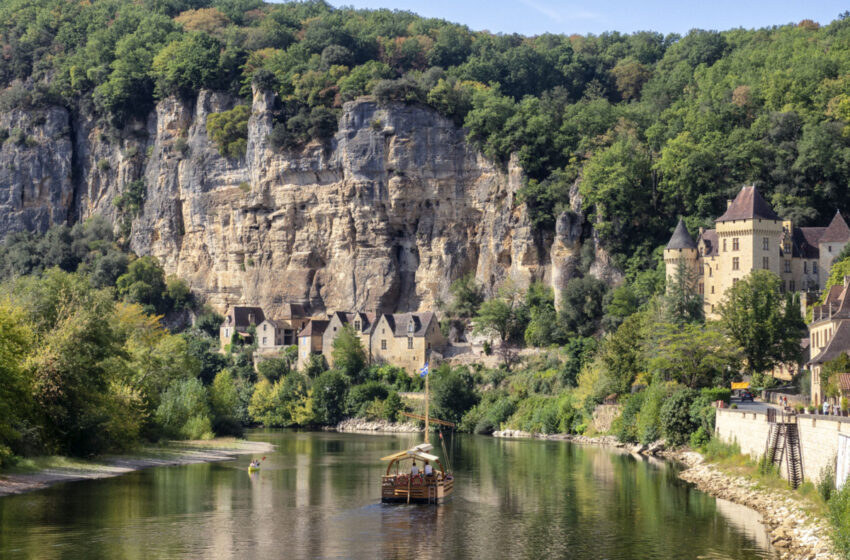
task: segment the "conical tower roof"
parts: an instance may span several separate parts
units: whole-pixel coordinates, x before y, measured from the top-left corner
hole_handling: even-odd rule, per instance
[[[838,243],[850,241],[850,228],[845,221],[839,211],[836,211],[834,218],[824,232],[819,241],[821,243],[827,242]]]
[[[722,216],[715,221],[720,222],[737,220],[764,219],[776,221],[780,221],[781,219],[760,194],[754,186],[744,186]]]
[[[668,249],[696,249],[697,247],[696,243],[688,231],[682,219],[680,219],[672,236],[665,248]]]

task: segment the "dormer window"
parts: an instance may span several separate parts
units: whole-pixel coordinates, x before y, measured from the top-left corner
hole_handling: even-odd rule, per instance
[[[361,324],[360,320],[356,320],[354,323],[354,326],[355,330],[359,332],[361,329]]]

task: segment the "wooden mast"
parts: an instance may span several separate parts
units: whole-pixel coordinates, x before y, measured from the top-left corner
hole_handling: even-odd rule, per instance
[[[430,370],[425,376],[425,432],[424,441],[427,442],[429,433],[429,384]]]

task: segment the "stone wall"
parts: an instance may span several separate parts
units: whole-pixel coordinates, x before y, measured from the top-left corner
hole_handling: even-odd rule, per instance
[[[839,434],[850,435],[850,418],[809,415],[797,415],[797,422],[801,440],[803,468],[805,480],[818,481],[823,468],[832,465],[837,454]],[[769,430],[766,414],[726,409],[717,409],[715,435],[726,443],[737,442],[742,452],[758,459],[764,454]],[[781,475],[786,476],[784,464]]]

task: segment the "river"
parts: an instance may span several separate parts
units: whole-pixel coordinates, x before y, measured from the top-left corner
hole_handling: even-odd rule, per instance
[[[538,440],[509,440],[458,434],[448,443],[457,481],[454,499],[442,506],[380,505],[380,477],[385,467],[378,458],[419,442],[421,435],[372,435],[279,431],[253,431],[247,437],[277,445],[256,476],[247,474],[248,458],[228,462],[148,469],[115,478],[60,484],[38,492],[0,498],[0,559],[239,559],[389,558],[411,560],[422,558],[719,559],[773,558],[756,513],[698,492],[677,478],[677,467],[661,461],[641,459],[609,449]]]

